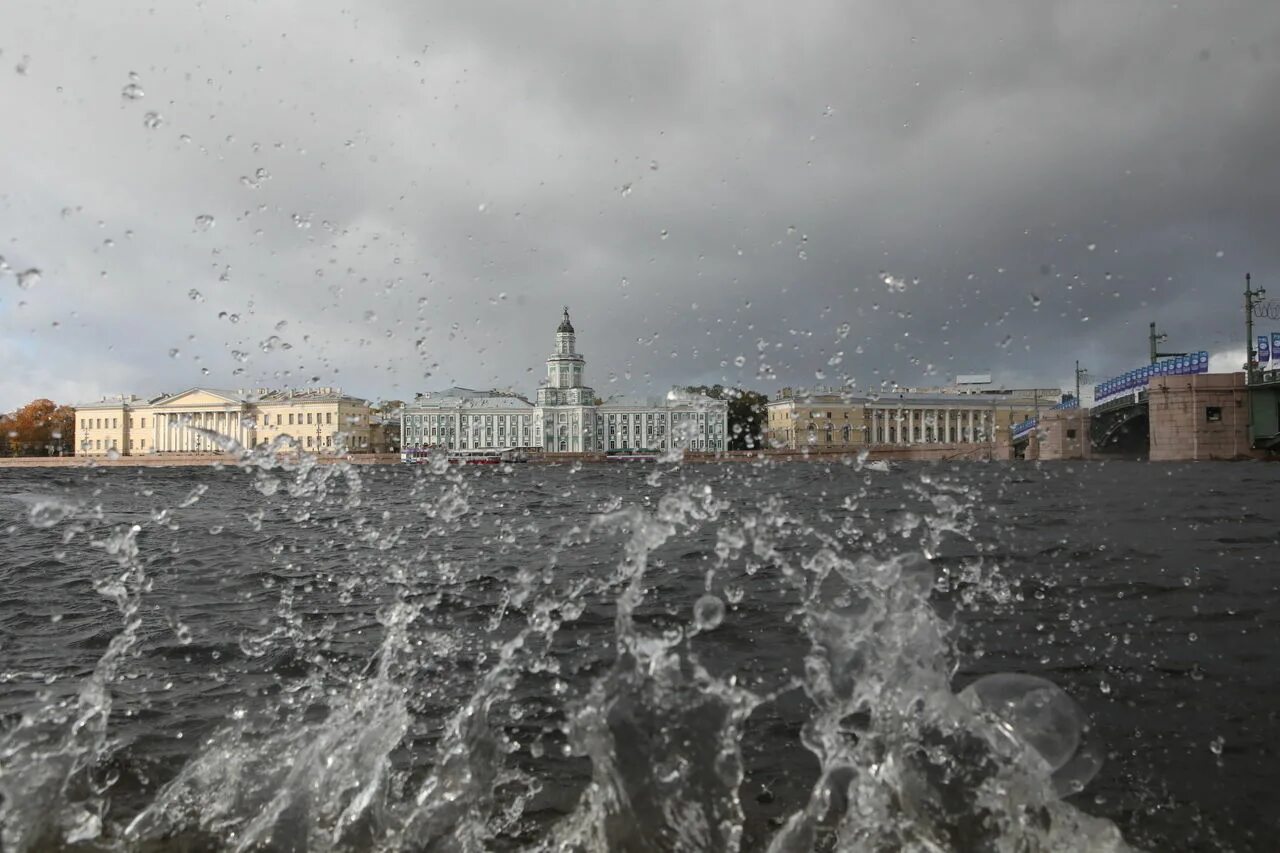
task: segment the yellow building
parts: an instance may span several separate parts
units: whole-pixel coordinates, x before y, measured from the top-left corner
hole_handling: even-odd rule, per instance
[[[864,401],[834,393],[808,395],[784,396],[767,404],[767,414],[765,446],[782,449],[798,449],[804,447],[814,447],[833,450],[858,448],[868,443],[869,437],[867,428]]]
[[[326,388],[298,391],[274,391],[263,388],[251,393],[194,387],[180,393],[143,400],[133,396],[76,406],[77,440],[76,454],[81,456],[217,453],[223,450],[213,434],[228,437],[245,447],[255,447],[283,438],[297,449],[323,453],[370,451],[370,409],[366,401],[342,394],[338,389]]]
[[[1061,394],[1052,389],[953,393],[941,392],[903,392],[865,398],[836,392],[796,393],[784,388],[768,406],[766,447],[795,450],[806,448],[837,451],[871,445],[950,444],[980,444],[994,441],[1016,425],[1058,402]]]

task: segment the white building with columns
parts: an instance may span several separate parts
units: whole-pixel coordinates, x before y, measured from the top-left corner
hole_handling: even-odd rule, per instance
[[[546,359],[546,376],[536,393],[535,403],[511,392],[481,391],[455,387],[441,392],[420,395],[402,411],[402,450],[437,448],[453,451],[496,451],[519,448],[565,453],[685,449],[698,452],[725,451],[728,441],[727,402],[675,390],[660,399],[600,399],[591,387],[585,385],[585,357],[576,351],[576,333],[566,307],[556,332],[553,353]]]

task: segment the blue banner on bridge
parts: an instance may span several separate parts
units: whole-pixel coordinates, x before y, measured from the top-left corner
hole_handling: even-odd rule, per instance
[[[1270,338],[1266,335],[1259,335],[1257,339],[1257,359],[1259,363],[1266,363],[1270,361]]]
[[[1162,376],[1208,373],[1209,356],[1207,350],[1194,353],[1175,357],[1129,371],[1117,377],[1095,385],[1094,390],[1094,405],[1146,388],[1152,378]]]

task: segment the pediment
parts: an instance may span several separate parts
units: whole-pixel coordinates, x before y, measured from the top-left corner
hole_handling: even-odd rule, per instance
[[[178,407],[201,406],[224,407],[230,405],[236,406],[243,405],[244,400],[230,392],[200,388],[193,388],[165,398],[152,404],[156,407]]]

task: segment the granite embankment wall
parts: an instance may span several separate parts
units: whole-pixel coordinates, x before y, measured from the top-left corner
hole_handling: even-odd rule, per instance
[[[204,454],[195,455],[162,454],[158,455],[124,456],[114,459],[103,457],[16,457],[0,458],[0,468],[179,467],[205,467],[236,464],[234,458],[226,455]],[[894,445],[867,447],[868,460],[926,461],[989,460],[993,458],[994,446],[988,443],[979,445],[963,445],[941,444],[898,446]],[[766,458],[772,461],[793,462],[826,462],[857,458],[858,454],[846,451],[783,450],[779,451],[731,451],[719,454],[705,453],[685,453],[682,461],[690,463],[717,462],[753,462]],[[607,461],[604,454],[547,453],[534,455],[529,461],[542,464],[595,463]],[[344,461],[364,465],[392,464],[400,462],[398,454],[354,454],[339,458],[320,456],[317,460],[324,465]]]
[[[235,465],[235,458],[220,454],[163,454],[161,455],[125,456],[114,459],[103,457],[12,457],[0,458],[0,468],[70,468],[107,467],[140,468],[145,467],[209,467],[217,465]],[[330,464],[340,461],[347,461],[356,464],[387,464],[400,461],[397,454],[355,454],[345,457],[316,457],[321,464]]]

